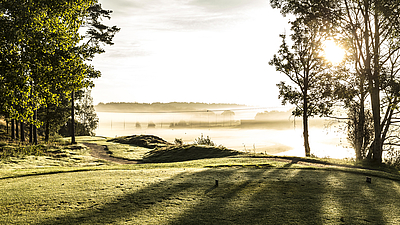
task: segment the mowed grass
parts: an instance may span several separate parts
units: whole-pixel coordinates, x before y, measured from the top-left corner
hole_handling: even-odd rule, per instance
[[[311,167],[290,167],[286,164],[272,164],[268,168],[265,163],[263,167],[249,167],[237,166],[205,168],[176,168],[138,169],[131,165],[131,170],[103,170],[62,173],[0,179],[0,224],[396,224],[400,223],[400,182],[390,179],[372,176],[372,183],[365,182],[365,176],[362,172],[325,169],[315,169]],[[220,184],[215,187],[215,180]]]
[[[0,224],[229,224],[400,224],[400,176],[396,173],[356,168],[327,166],[315,160],[311,163],[305,163],[298,158],[291,160],[283,158],[253,158],[243,155],[230,157],[193,160],[181,162],[128,165],[119,165],[112,163],[67,166],[63,164],[49,165],[39,168],[21,166],[21,162],[15,162],[16,166],[0,170]],[[102,144],[107,139],[84,137],[77,141]],[[76,151],[68,150],[68,157],[77,158],[79,152],[87,157],[87,150],[81,149]],[[107,142],[107,146],[114,145],[116,149],[123,149],[128,146]],[[372,183],[366,183],[366,176],[372,177]]]

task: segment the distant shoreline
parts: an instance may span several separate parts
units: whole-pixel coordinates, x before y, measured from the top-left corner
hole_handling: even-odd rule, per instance
[[[167,113],[172,112],[191,112],[212,110],[221,109],[235,109],[237,108],[250,107],[245,105],[240,104],[220,103],[209,103],[187,102],[181,102],[159,103],[160,102],[152,103],[144,103],[114,102],[109,103],[100,103],[95,106],[95,110],[99,112],[125,113],[144,113],[163,112]]]

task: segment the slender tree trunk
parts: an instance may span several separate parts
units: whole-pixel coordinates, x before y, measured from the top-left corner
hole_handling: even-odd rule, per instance
[[[24,128],[25,130],[24,122],[21,121],[20,124],[20,135],[21,133],[20,138],[23,143],[25,140],[25,135]]]
[[[45,130],[45,142],[49,142],[49,134],[50,130],[49,132],[50,127],[49,114],[49,107],[46,107],[46,115]]]
[[[374,87],[371,94],[371,102],[373,114],[374,126],[374,135],[373,156],[373,161],[377,163],[381,163],[382,161],[382,142],[381,138],[380,109],[380,102],[379,87]]]
[[[49,132],[50,122],[47,120],[45,124],[45,142],[49,142]]]
[[[361,92],[359,109],[358,114],[358,120],[356,124],[356,136],[355,145],[356,157],[356,161],[358,161],[362,160],[364,156],[363,157],[362,151],[365,146],[365,118],[365,107],[364,105],[365,93],[363,89],[364,81],[365,81],[362,76],[360,83],[360,88]]]
[[[76,143],[75,138],[75,114],[74,99],[75,95],[74,91],[72,91],[71,106],[71,144],[75,144]]]
[[[9,134],[9,122],[6,118],[5,122],[6,120],[6,133]]]
[[[33,132],[34,128],[33,124],[30,124],[29,132],[30,130],[29,135],[29,143],[32,144],[33,144]]]
[[[310,158],[311,154],[309,143],[309,139],[308,124],[308,116],[304,114],[306,114],[307,113],[303,113],[303,132],[304,142],[305,152],[305,156]]]
[[[11,119],[11,139],[14,140],[15,140],[15,119]]]
[[[305,155],[306,157],[310,157],[311,155],[311,153],[309,143],[308,121],[308,102],[307,98],[308,92],[308,82],[306,78],[305,81],[303,98],[303,135],[304,139]]]
[[[17,121],[15,121],[15,135],[17,141],[19,138],[19,122]]]
[[[37,129],[36,125],[33,125],[33,142],[36,146],[38,144],[38,140]],[[34,112],[34,121],[38,120],[37,119],[37,109],[35,109]]]

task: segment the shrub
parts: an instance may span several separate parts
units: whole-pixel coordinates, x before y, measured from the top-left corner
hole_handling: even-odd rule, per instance
[[[176,144],[174,145],[182,146],[183,144],[183,142],[181,138],[179,139],[180,138],[175,138],[174,143]]]
[[[209,136],[208,135],[205,139],[203,136],[203,134],[201,134],[201,136],[195,139],[194,144],[199,145],[215,146],[215,143],[212,141],[211,140]]]

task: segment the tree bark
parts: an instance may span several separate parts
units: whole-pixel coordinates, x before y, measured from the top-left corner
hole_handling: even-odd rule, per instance
[[[15,137],[17,141],[19,138],[19,122],[17,121],[15,121]]]
[[[360,103],[358,115],[358,120],[356,126],[356,139],[355,143],[356,161],[359,161],[363,159],[364,155],[362,154],[362,150],[365,146],[365,108],[364,104],[365,96],[365,92],[363,86],[365,81],[363,75],[360,76],[362,76],[360,82],[360,93],[361,91],[360,98]]]
[[[15,119],[11,119],[11,139],[14,140],[15,140]]]
[[[308,79],[306,78],[304,82],[303,104],[303,135],[304,139],[305,155],[306,157],[310,157],[311,155],[311,153],[309,143],[308,121],[308,102],[307,98],[308,90]]]
[[[33,144],[33,133],[34,127],[33,129],[33,125],[31,122],[29,130],[30,131],[29,134],[29,143],[32,144]]]
[[[25,135],[24,128],[25,130],[24,122],[21,121],[20,124],[20,138],[23,143],[25,140]]]
[[[379,63],[379,47],[380,39],[379,26],[378,13],[379,12],[375,11],[374,20],[375,26],[374,41],[375,43],[373,53],[374,53],[373,64],[374,62],[373,80],[373,86],[371,92],[371,101],[373,113],[374,124],[375,140],[375,144],[373,154],[373,161],[377,163],[382,163],[382,145],[383,147],[382,139],[381,118],[380,113],[381,113],[380,90],[380,73],[381,71]],[[379,4],[379,0],[377,3]]]
[[[33,142],[36,146],[38,144],[38,140],[37,129],[36,125],[33,125]],[[34,121],[38,120],[37,119],[37,109],[35,109],[34,112]]]
[[[382,161],[382,145],[381,134],[380,113],[380,100],[379,89],[378,87],[374,87],[371,92],[371,102],[373,114],[374,126],[374,139],[373,152],[372,150],[373,156],[373,161],[377,163],[381,163]]]
[[[75,113],[74,100],[75,94],[73,90],[71,94],[72,95],[71,102],[71,144],[76,144],[75,137]]]
[[[49,114],[49,107],[46,107],[46,115],[45,130],[45,142],[48,142],[49,140],[49,131],[50,133],[49,129],[50,127]]]
[[[49,142],[49,132],[50,122],[47,120],[45,124],[45,142]]]

